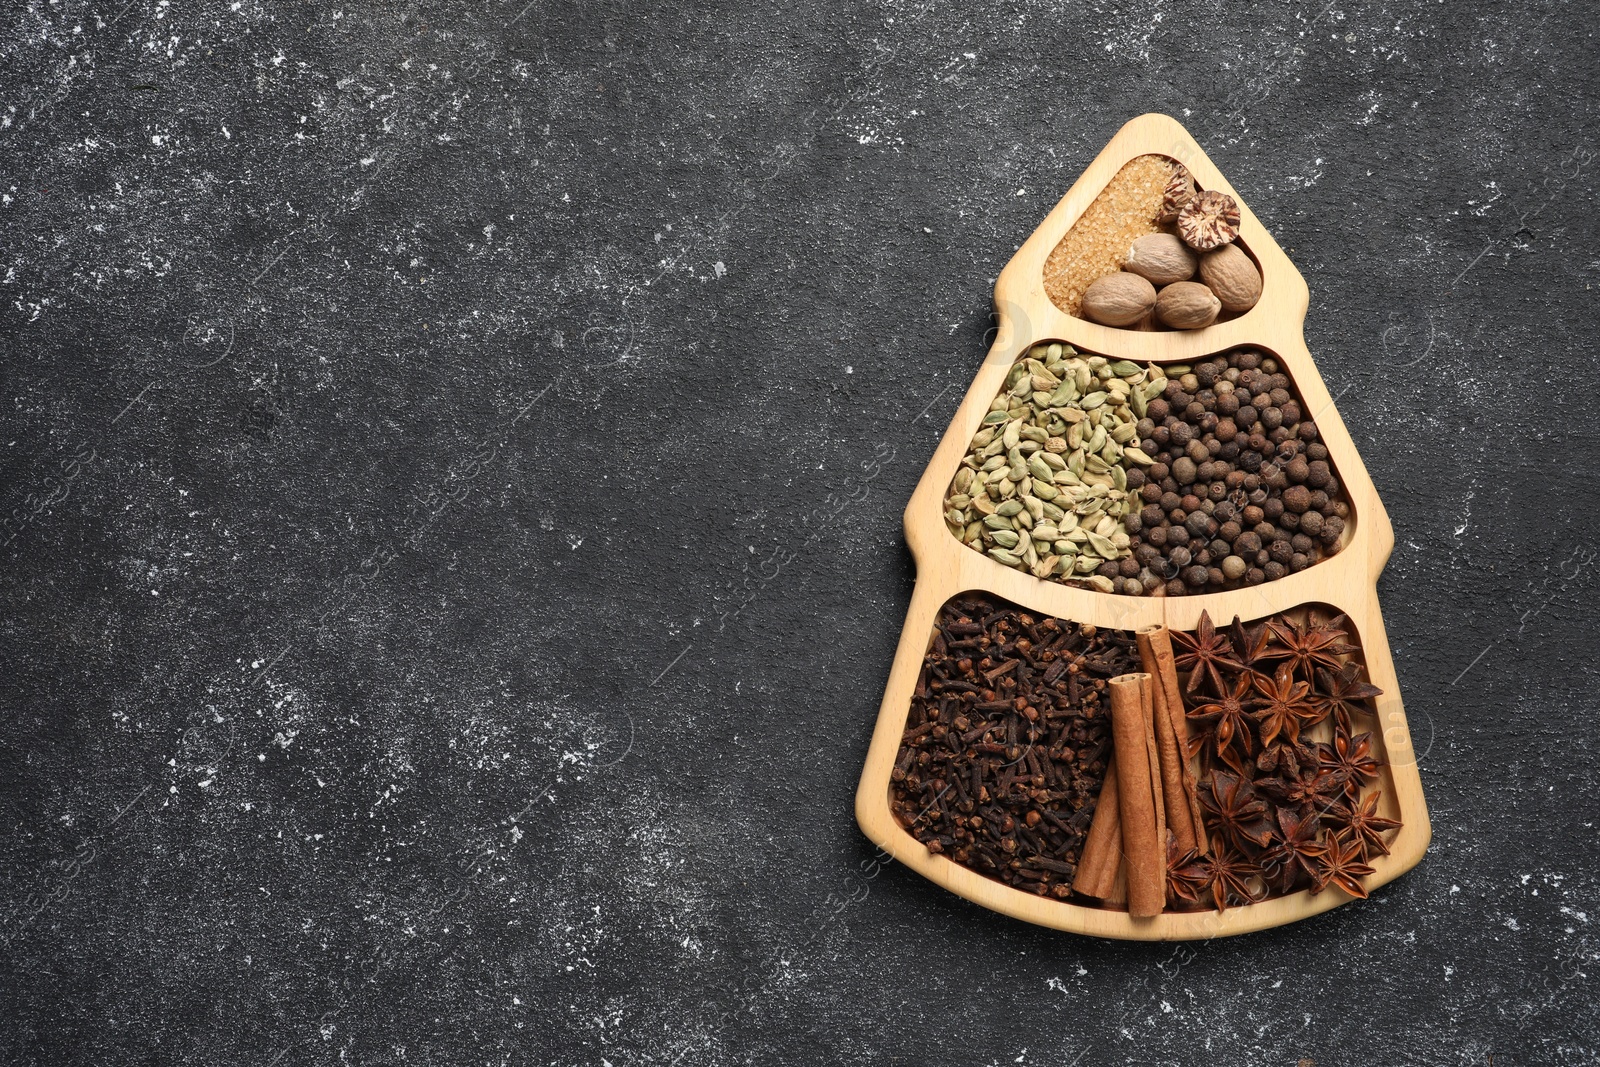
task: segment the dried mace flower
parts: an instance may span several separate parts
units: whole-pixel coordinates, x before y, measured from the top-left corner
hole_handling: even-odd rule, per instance
[[[1229,195],[1213,190],[1196,194],[1179,212],[1176,221],[1179,234],[1190,247],[1201,252],[1207,252],[1227,244],[1239,236],[1240,210],[1237,202]]]

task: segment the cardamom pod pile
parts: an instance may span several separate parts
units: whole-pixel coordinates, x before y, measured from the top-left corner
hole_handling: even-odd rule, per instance
[[[1337,550],[1350,511],[1314,421],[1304,416],[1289,379],[1269,355],[1245,347],[1193,365],[1149,366],[1080,353],[1067,344],[1036,344],[1015,363],[974,438],[945,498],[945,521],[957,540],[1001,563],[1039,577],[1127,595],[1181,595],[1258,585],[1304,569]]]
[[[946,499],[945,519],[955,537],[999,562],[1042,578],[1079,579],[1106,593],[1114,591],[1112,579],[1096,572],[1104,564],[1128,556],[1131,542],[1123,520],[1135,503],[1130,493],[1147,483],[1142,468],[1154,461],[1137,447],[1139,420],[1146,415],[1148,401],[1163,394],[1168,383],[1160,368],[1082,355],[1061,342],[1034,346],[1014,365],[963,460]]]

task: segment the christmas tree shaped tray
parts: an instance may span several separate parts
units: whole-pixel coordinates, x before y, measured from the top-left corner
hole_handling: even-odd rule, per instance
[[[903,514],[905,533],[916,563],[916,583],[857,794],[856,815],[865,834],[895,859],[952,892],[998,912],[1049,927],[1096,936],[1145,940],[1197,939],[1242,933],[1293,922],[1356,899],[1337,882],[1218,909],[1165,910],[1152,917],[1133,918],[1125,905],[1085,897],[1058,883],[1053,894],[1023,889],[951,859],[948,848],[930,848],[897,818],[891,799],[895,775],[920,679],[943,609],[954,598],[975,594],[1016,607],[1036,618],[1126,632],[1165,626],[1175,633],[1197,631],[1203,613],[1221,629],[1237,617],[1248,626],[1267,619],[1345,618],[1339,622],[1368,681],[1383,692],[1368,703],[1365,721],[1377,767],[1378,815],[1401,823],[1366,860],[1372,871],[1358,880],[1370,891],[1413,868],[1425,853],[1431,831],[1414,752],[1377,599],[1376,582],[1393,548],[1393,528],[1303,339],[1310,292],[1295,267],[1184,128],[1169,116],[1150,114],[1134,119],[1121,129],[1005,267],[995,288],[999,333]],[[1342,528],[1330,550],[1309,565],[1267,566],[1270,578],[1180,589],[1181,581],[1137,596],[1124,578],[1097,583],[1035,576],[1050,560],[1028,565],[992,543],[961,543],[961,516],[947,517],[952,485],[977,434],[1005,418],[996,414],[1018,361],[1046,344],[1123,366],[1187,368],[1245,348],[1269,359],[1289,378],[1305,419],[1314,419],[1326,460],[1344,491]],[[1108,188],[1128,164],[1154,156],[1183,165],[1197,190],[1223,192],[1238,202],[1237,243],[1259,269],[1262,290],[1255,306],[1199,329],[1160,330],[1149,320],[1124,328],[1098,324],[1076,314],[1075,295],[1048,281],[1071,248],[1064,241],[1085,216],[1119,209]],[[1331,739],[1327,721],[1306,742]]]

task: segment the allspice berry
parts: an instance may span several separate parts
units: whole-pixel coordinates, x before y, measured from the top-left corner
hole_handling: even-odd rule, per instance
[[[1294,485],[1286,489],[1283,494],[1283,504],[1288,511],[1297,514],[1305,512],[1311,505],[1311,491],[1302,485]]]

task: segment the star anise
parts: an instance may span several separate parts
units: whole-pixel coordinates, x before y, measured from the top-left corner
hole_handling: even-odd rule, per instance
[[[1299,677],[1311,681],[1314,667],[1324,667],[1335,671],[1343,665],[1342,657],[1356,650],[1354,646],[1345,643],[1346,632],[1336,624],[1343,622],[1345,617],[1341,615],[1327,623],[1308,622],[1304,627],[1286,619],[1274,619],[1269,624],[1275,643],[1263,654],[1266,659],[1285,660]]]
[[[1247,671],[1271,674],[1270,660],[1267,655],[1272,635],[1268,623],[1264,622],[1253,628],[1246,627],[1236,615],[1230,627],[1231,644],[1235,658]]]
[[[1325,853],[1326,846],[1318,842],[1319,822],[1315,815],[1303,816],[1288,808],[1278,808],[1275,814],[1280,831],[1272,847],[1262,854],[1259,861],[1267,878],[1283,893],[1290,892],[1303,878],[1310,879],[1316,876],[1315,861]]]
[[[1260,875],[1259,869],[1254,863],[1225,847],[1218,846],[1207,856],[1202,858],[1201,862],[1207,873],[1207,880],[1211,888],[1216,908],[1220,911],[1225,911],[1229,904],[1253,903],[1263,895],[1252,887],[1251,881]]]
[[[1242,670],[1242,665],[1232,658],[1232,641],[1215,629],[1207,612],[1203,610],[1195,634],[1172,630],[1171,636],[1178,649],[1175,656],[1175,664],[1179,669],[1188,671],[1185,687],[1186,692],[1194,692],[1203,678],[1209,678],[1216,693],[1224,692],[1224,684],[1218,668],[1225,667],[1231,670]]]
[[[1254,716],[1259,722],[1262,745],[1270,745],[1280,734],[1292,742],[1297,741],[1302,727],[1312,724],[1322,718],[1324,711],[1309,699],[1309,684],[1295,680],[1290,664],[1283,664],[1271,679],[1254,676],[1252,681],[1260,696]]]
[[[1381,765],[1372,752],[1372,735],[1366,732],[1354,736],[1342,727],[1335,731],[1333,744],[1319,744],[1317,748],[1321,768],[1339,783],[1343,790],[1352,797],[1358,796],[1363,785],[1375,779]]]
[[[1216,701],[1190,709],[1186,714],[1189,718],[1199,722],[1211,724],[1208,734],[1198,736],[1192,743],[1197,752],[1209,737],[1213,744],[1218,757],[1244,774],[1241,756],[1248,756],[1253,747],[1253,738],[1249,726],[1247,695],[1251,687],[1251,675],[1242,671],[1235,676],[1232,688],[1225,687]]]
[[[1385,832],[1401,827],[1401,821],[1381,817],[1376,813],[1381,793],[1375,789],[1358,804],[1352,801],[1335,805],[1329,808],[1326,817],[1330,823],[1339,827],[1336,836],[1349,840],[1358,847],[1361,860],[1368,861],[1374,855],[1389,855],[1389,847],[1382,837]]]
[[[1361,678],[1361,668],[1360,664],[1350,663],[1335,671],[1318,670],[1319,687],[1316,697],[1334,715],[1337,726],[1349,731],[1353,715],[1372,711],[1370,700],[1382,694],[1382,690]]]
[[[1245,842],[1262,848],[1270,839],[1271,829],[1265,820],[1267,813],[1266,805],[1256,796],[1255,788],[1249,781],[1219,769],[1202,782],[1199,799],[1208,816],[1206,821],[1210,829],[1242,850]]]
[[[1196,850],[1188,850],[1180,855],[1175,844],[1169,840],[1167,874],[1168,899],[1173,902],[1181,901],[1191,904],[1199,904],[1199,894],[1211,884],[1211,871]]]
[[[1325,809],[1343,796],[1341,780],[1321,769],[1313,760],[1308,760],[1295,767],[1287,767],[1275,776],[1256,779],[1255,785],[1258,791],[1280,808],[1290,809],[1303,816],[1315,818]]]
[[[1317,858],[1312,888],[1313,895],[1319,893],[1330,884],[1334,885],[1354,897],[1365,899],[1368,894],[1360,879],[1373,874],[1375,870],[1364,861],[1357,843],[1334,836],[1330,840],[1324,853]]]
[[[1298,777],[1307,769],[1314,770],[1319,766],[1320,756],[1315,744],[1292,742],[1280,738],[1275,743],[1264,748],[1255,761],[1255,778],[1288,777]]]

